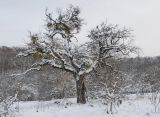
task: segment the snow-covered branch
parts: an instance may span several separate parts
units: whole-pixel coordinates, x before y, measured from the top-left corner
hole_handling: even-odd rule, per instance
[[[41,68],[39,65],[38,67],[32,68],[29,69],[22,73],[13,74],[10,76],[19,76],[24,75],[32,71],[37,70],[39,71]]]

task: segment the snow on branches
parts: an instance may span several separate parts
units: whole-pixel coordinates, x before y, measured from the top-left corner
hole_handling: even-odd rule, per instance
[[[94,55],[101,61],[101,60],[114,57],[121,57],[125,55],[129,55],[131,53],[136,53],[138,52],[138,48],[134,46],[133,45],[132,41],[133,41],[132,37],[133,37],[131,34],[131,30],[124,28],[119,28],[118,25],[108,25],[107,23],[103,22],[103,23],[99,25],[90,31],[90,34],[87,36],[89,37],[91,41],[89,43],[89,47]]]

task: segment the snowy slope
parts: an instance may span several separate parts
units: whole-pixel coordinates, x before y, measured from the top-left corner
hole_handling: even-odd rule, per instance
[[[107,114],[106,111],[106,105],[101,104],[100,101],[93,101],[88,103],[84,105],[80,104],[76,104],[76,99],[58,100],[38,102],[20,102],[19,105],[19,113],[16,108],[15,110],[16,110],[12,116],[14,115],[16,117],[91,117],[89,116],[94,117],[160,117],[160,113],[154,113],[154,107],[148,99],[147,97],[143,98],[135,98],[124,101],[122,105],[118,108],[117,107],[114,114]],[[18,103],[16,102],[12,108],[13,108],[17,107]]]

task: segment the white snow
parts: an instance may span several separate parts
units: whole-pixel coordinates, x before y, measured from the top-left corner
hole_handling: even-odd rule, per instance
[[[103,103],[99,100],[90,101],[86,104],[76,104],[76,99],[69,99],[59,100],[45,101],[37,102],[39,101],[25,102],[20,102],[19,105],[19,113],[17,110],[18,101],[17,103],[16,101],[12,107],[13,110],[14,108],[14,113],[12,113],[12,117],[13,115],[16,117],[160,117],[160,113],[157,112],[156,114],[154,111],[154,107],[151,103],[149,99],[149,96],[145,96],[145,98],[142,96],[137,96],[133,95],[128,97],[130,98],[125,100],[124,100],[122,104],[119,108],[114,109],[114,114],[107,114],[106,111],[106,105],[102,104]]]

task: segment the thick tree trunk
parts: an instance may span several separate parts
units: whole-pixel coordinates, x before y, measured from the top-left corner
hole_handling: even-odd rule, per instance
[[[77,95],[77,103],[80,103],[85,104],[86,102],[86,89],[84,80],[84,76],[82,75],[81,75],[78,80],[79,81],[76,81]]]

